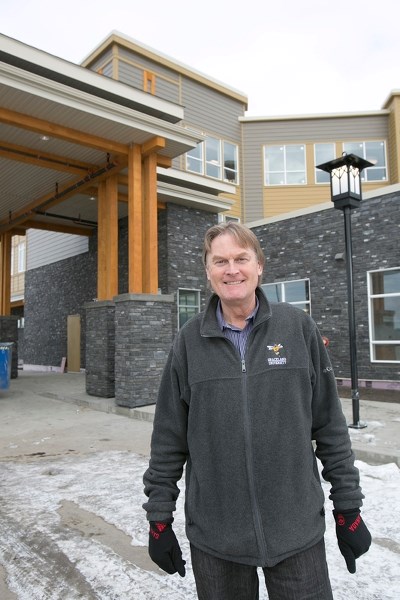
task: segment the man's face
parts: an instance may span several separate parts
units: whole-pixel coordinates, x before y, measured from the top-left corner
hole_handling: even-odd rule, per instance
[[[211,242],[211,250],[208,254],[206,270],[207,276],[213,290],[220,298],[222,303],[226,305],[246,308],[254,302],[254,291],[258,284],[258,279],[262,272],[262,267],[258,261],[254,250],[248,247],[244,248],[239,246],[232,235],[226,233],[218,236]]]

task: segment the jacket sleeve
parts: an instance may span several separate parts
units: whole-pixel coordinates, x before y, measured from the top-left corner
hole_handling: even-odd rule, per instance
[[[316,455],[320,460],[323,466],[322,477],[331,484],[330,497],[336,510],[345,510],[361,506],[364,497],[359,484],[359,471],[354,465],[355,458],[351,446],[351,442],[346,421],[338,394],[336,382],[329,356],[317,327],[316,326],[311,336],[310,351],[313,387],[313,404],[312,409],[313,429],[312,433],[316,446]]]
[[[143,506],[147,513],[147,520],[153,521],[173,522],[172,514],[176,507],[176,501],[180,492],[177,483],[181,478],[188,453],[187,440],[187,427],[188,405],[183,399],[185,386],[182,381],[181,370],[172,350],[171,350],[163,373],[158,395],[156,406],[151,444],[151,455],[149,465],[143,477],[145,495],[149,498]]]

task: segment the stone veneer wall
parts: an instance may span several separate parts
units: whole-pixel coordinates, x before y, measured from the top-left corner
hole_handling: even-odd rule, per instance
[[[124,294],[115,298],[115,400],[117,405],[131,408],[155,403],[163,369],[165,365],[172,342],[171,313],[174,307],[174,297],[170,295],[142,295]]]
[[[81,367],[85,367],[85,315],[84,304],[96,298],[97,258],[96,248],[98,239],[94,236],[90,241],[88,252],[35,269],[28,270],[25,275],[25,320],[23,358],[25,364],[49,366],[60,366],[62,358],[67,356],[67,319],[68,315],[80,314],[81,318]]]
[[[336,377],[350,378],[346,269],[345,260],[336,260],[335,256],[342,253],[345,258],[344,225],[342,212],[332,208],[252,228],[259,239],[266,255],[263,283],[269,283],[306,278],[310,278],[312,316],[322,333],[330,339],[329,350]],[[353,270],[356,325],[358,374],[360,379],[400,380],[400,364],[380,363],[371,363],[369,345],[367,271],[400,266],[400,192],[362,201],[359,209],[352,211]]]
[[[114,397],[115,393],[115,304],[111,301],[102,301],[88,304],[85,306],[86,310],[86,392],[91,395],[103,397]]]

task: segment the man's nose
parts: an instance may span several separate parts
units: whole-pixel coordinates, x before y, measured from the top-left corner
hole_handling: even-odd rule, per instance
[[[237,272],[238,268],[238,267],[234,259],[230,259],[229,261],[228,259],[227,270],[229,273],[236,272]]]

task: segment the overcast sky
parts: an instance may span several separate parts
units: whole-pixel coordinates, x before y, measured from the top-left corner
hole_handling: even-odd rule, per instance
[[[114,29],[247,95],[249,100],[248,116],[264,116],[380,110],[392,90],[400,89],[400,37],[398,29],[400,6],[399,0],[335,0],[328,2],[317,0],[279,0],[272,3],[265,0],[199,0],[195,2],[180,0],[71,0],[67,2],[54,0],[0,0],[0,32],[64,59],[78,64]]]

